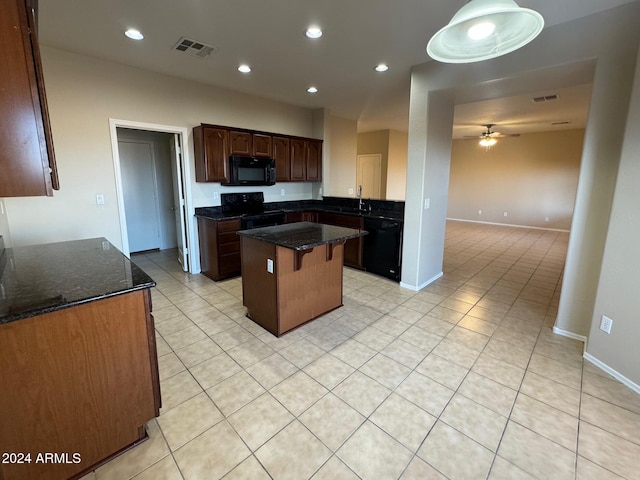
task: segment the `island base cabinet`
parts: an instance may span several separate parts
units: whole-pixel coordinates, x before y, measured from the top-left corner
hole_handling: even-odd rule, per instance
[[[244,304],[248,310],[248,317],[275,335],[279,336],[342,305],[342,279],[344,246],[340,243],[334,243],[318,246],[312,249],[301,251],[283,247],[251,238],[241,237],[243,297]],[[269,260],[274,263],[271,269]]]
[[[155,342],[148,290],[140,290],[0,325],[0,384],[4,386],[0,399],[0,451],[29,456],[30,463],[0,463],[0,478],[4,480],[55,479],[73,478],[90,470],[112,456],[146,438],[145,423],[159,415],[160,400]]]

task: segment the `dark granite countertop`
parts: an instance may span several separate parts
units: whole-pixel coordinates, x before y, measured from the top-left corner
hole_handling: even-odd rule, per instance
[[[237,231],[237,234],[260,240],[280,246],[300,251],[310,249],[314,247],[330,243],[341,242],[353,238],[366,235],[366,231],[362,230],[308,222],[300,222],[288,224]]]
[[[380,218],[404,221],[404,202],[377,200],[364,200],[364,211],[358,209],[358,199],[348,198],[324,197],[324,200],[308,200],[277,202],[269,202],[264,204],[265,213],[280,211],[291,213],[304,211],[338,213],[343,215],[358,216],[368,218]],[[196,207],[195,216],[203,217],[215,220],[224,220],[240,218],[244,215],[237,214],[224,214],[220,206],[213,206],[209,207]]]
[[[104,238],[90,239],[13,248],[9,248],[4,251],[0,274],[0,325],[6,323],[108,297],[155,286],[155,282],[142,270]]]

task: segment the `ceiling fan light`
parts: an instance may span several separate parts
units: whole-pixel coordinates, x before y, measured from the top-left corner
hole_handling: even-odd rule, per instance
[[[544,26],[544,19],[539,13],[533,10],[519,7],[514,0],[471,0],[455,14],[449,24],[438,31],[430,40],[427,46],[427,52],[433,59],[447,63],[470,63],[494,58],[511,52],[525,45],[538,36]]]
[[[496,144],[497,142],[498,141],[494,138],[488,137],[484,137],[486,138],[482,138],[479,142],[480,145],[487,148],[492,146]]]

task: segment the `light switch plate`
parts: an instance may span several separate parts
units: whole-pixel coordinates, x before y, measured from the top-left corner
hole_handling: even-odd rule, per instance
[[[96,204],[99,205],[104,205],[105,203],[105,199],[103,194],[97,194],[96,197]]]

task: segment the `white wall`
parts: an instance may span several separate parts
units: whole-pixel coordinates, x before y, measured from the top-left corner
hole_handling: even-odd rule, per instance
[[[405,200],[406,181],[407,169],[408,141],[408,133],[395,130],[389,130],[389,151],[387,171],[386,199],[391,200]]]
[[[354,196],[354,194],[349,194],[347,190],[355,188],[356,178],[357,136],[357,121],[341,118],[326,112],[325,117],[325,142],[328,144],[323,146],[328,154],[328,168],[323,173],[324,187],[323,185],[324,196],[334,196],[343,197]]]
[[[640,234],[640,163],[637,158],[640,146],[640,62],[640,54],[636,66],[635,79],[613,203],[600,276],[587,347],[588,354],[597,359],[636,385],[636,390],[640,391],[640,351],[638,344],[640,336],[640,250],[637,245]],[[603,314],[614,320],[610,335],[599,330],[600,319]]]
[[[109,118],[192,129],[201,122],[311,137],[313,125],[311,110],[288,105],[80,55],[44,46],[41,53],[61,189],[52,198],[38,197],[5,199],[13,245],[25,245],[103,236],[122,249],[109,124]],[[280,184],[263,188],[267,201],[312,198],[312,183],[284,184],[286,195],[280,196]],[[194,207],[213,205],[213,193],[236,191],[231,187],[222,187],[218,184],[196,183],[192,176],[190,180]],[[96,206],[95,197],[97,193],[105,194],[105,206]],[[193,164],[193,140],[190,134],[188,148],[191,153],[191,173],[195,175]]]
[[[623,141],[638,48],[640,3],[635,3],[546,29],[535,41],[520,50],[499,58],[478,64],[448,65],[430,62],[414,68],[412,78],[409,136],[409,157],[405,221],[412,238],[405,242],[403,257],[415,259],[407,269],[403,269],[402,282],[416,287],[430,280],[441,266],[444,225],[443,217],[427,221],[429,217],[421,207],[424,197],[433,197],[442,195],[438,185],[449,181],[441,167],[451,155],[434,133],[451,128],[451,120],[444,110],[448,108],[443,102],[437,106],[443,118],[433,118],[432,97],[451,98],[451,104],[487,99],[496,95],[505,96],[528,93],[534,79],[537,89],[562,87],[575,74],[574,85],[591,81],[580,74],[580,67],[595,63],[592,96],[583,149],[576,201],[556,327],[572,335],[587,335],[591,327],[603,253]],[[638,208],[636,201],[620,207],[628,209]],[[446,215],[440,205],[436,204],[438,217]],[[439,171],[439,179],[429,179],[432,172]],[[621,351],[616,354],[620,357],[626,357],[633,354]],[[523,78],[529,79],[528,85],[521,83]],[[622,202],[630,200],[622,194]],[[634,300],[626,299],[631,307]]]
[[[448,218],[543,228],[569,230],[573,213],[581,159],[584,129],[525,134],[517,137],[502,138],[488,150],[478,144],[478,139],[453,141],[448,206]]]

